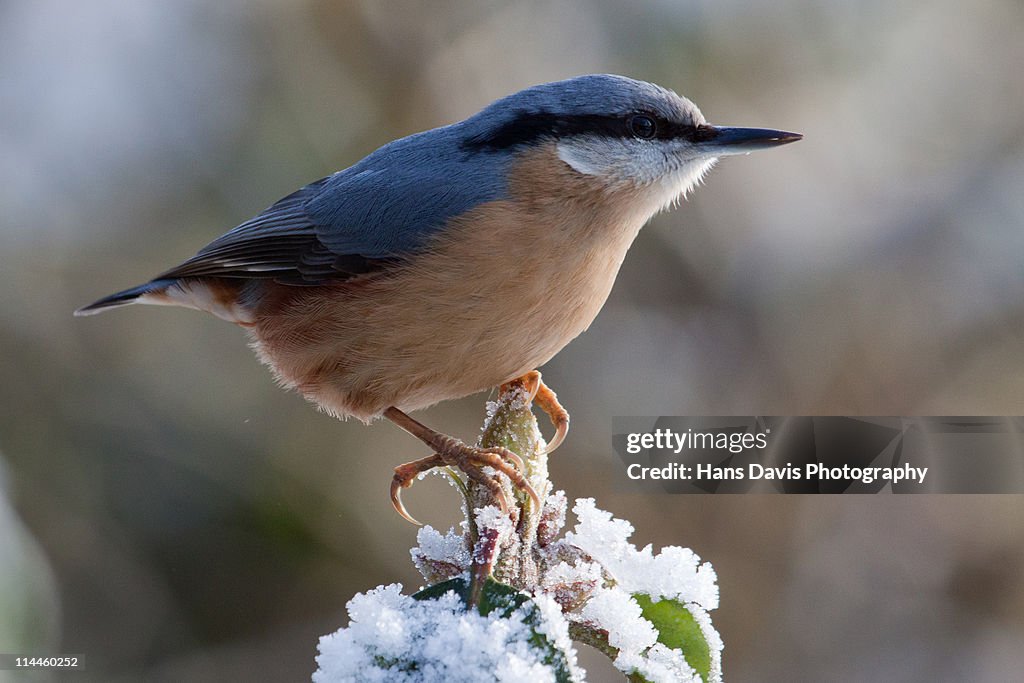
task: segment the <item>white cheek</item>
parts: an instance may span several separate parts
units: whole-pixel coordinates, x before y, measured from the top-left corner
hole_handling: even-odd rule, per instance
[[[698,184],[718,159],[711,157],[698,157],[680,162],[678,156],[668,155],[662,150],[652,147],[623,144],[619,141],[578,139],[571,141],[562,141],[557,144],[558,157],[576,171],[582,174],[602,179],[611,185],[631,184],[642,192],[638,195],[644,198],[645,210],[651,215],[680,201]]]
[[[616,139],[583,139],[558,142],[557,149],[558,157],[579,173],[600,177],[612,184],[629,183],[637,185],[646,185],[659,180],[666,172],[666,158],[663,152],[648,143],[636,142],[628,142]]]
[[[572,145],[564,143],[558,143],[557,148],[558,157],[576,171],[586,175],[604,175],[606,170],[604,164],[600,164],[600,157],[591,149],[582,145]]]

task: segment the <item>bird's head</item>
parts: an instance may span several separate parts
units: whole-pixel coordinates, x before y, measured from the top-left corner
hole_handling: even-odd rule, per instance
[[[657,85],[614,75],[591,75],[535,86],[498,100],[464,123],[468,126],[464,146],[491,153],[507,153],[553,143],[559,160],[595,185],[612,191],[626,189],[643,196],[655,211],[672,204],[697,184],[719,157],[773,147],[802,139],[799,134],[767,129],[719,127],[708,124],[697,106],[687,99]]]

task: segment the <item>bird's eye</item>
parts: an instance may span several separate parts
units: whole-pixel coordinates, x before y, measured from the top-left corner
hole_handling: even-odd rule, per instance
[[[641,139],[651,139],[657,134],[657,125],[655,121],[652,117],[642,114],[638,114],[630,117],[627,122],[630,133],[634,136]]]

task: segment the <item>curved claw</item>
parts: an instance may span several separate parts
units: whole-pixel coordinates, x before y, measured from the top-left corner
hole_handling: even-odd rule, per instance
[[[396,475],[392,482],[390,489],[390,497],[394,508],[399,515],[414,525],[421,526],[422,524],[408,513],[401,500],[401,490],[411,484],[411,481],[402,483]]]
[[[476,452],[472,458],[478,464],[488,466],[507,476],[515,487],[524,490],[530,497],[538,510],[541,504],[539,496],[525,475],[518,469],[503,459],[509,451],[499,447],[492,449],[486,449]]]
[[[528,480],[527,481],[524,477],[519,487],[525,489],[531,500],[536,510],[542,510],[542,505],[539,496]]]
[[[428,471],[444,464],[440,456],[436,453],[425,458],[398,466],[394,470],[394,474],[390,489],[391,500],[394,508],[398,514],[408,521],[416,525],[422,524],[410,515],[401,501],[401,490],[410,486],[421,473]]]
[[[556,429],[556,433],[552,441],[548,443],[544,453],[546,455],[550,454],[562,444],[568,432],[569,422],[568,416],[566,416],[564,420],[559,420],[555,423]]]
[[[520,378],[523,383],[528,395],[528,403],[533,403],[538,393],[543,385],[542,376],[539,371],[533,370]]]
[[[492,477],[485,474],[478,469],[470,468],[465,472],[469,478],[488,489],[491,494],[497,502],[503,514],[507,514],[509,510],[508,500],[502,485]]]
[[[498,484],[493,491],[493,496],[497,499],[501,512],[507,515],[510,508],[508,499],[503,488]]]
[[[561,445],[568,433],[570,418],[569,414],[559,402],[556,394],[538,378],[538,390],[535,396],[536,403],[547,415],[556,429],[556,434],[545,450],[545,454],[550,454]]]

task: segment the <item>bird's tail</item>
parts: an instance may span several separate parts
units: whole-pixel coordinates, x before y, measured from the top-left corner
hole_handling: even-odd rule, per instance
[[[143,296],[157,294],[161,294],[176,280],[170,279],[156,280],[107,296],[74,311],[74,316],[84,316],[96,314],[106,309],[136,303]]]

